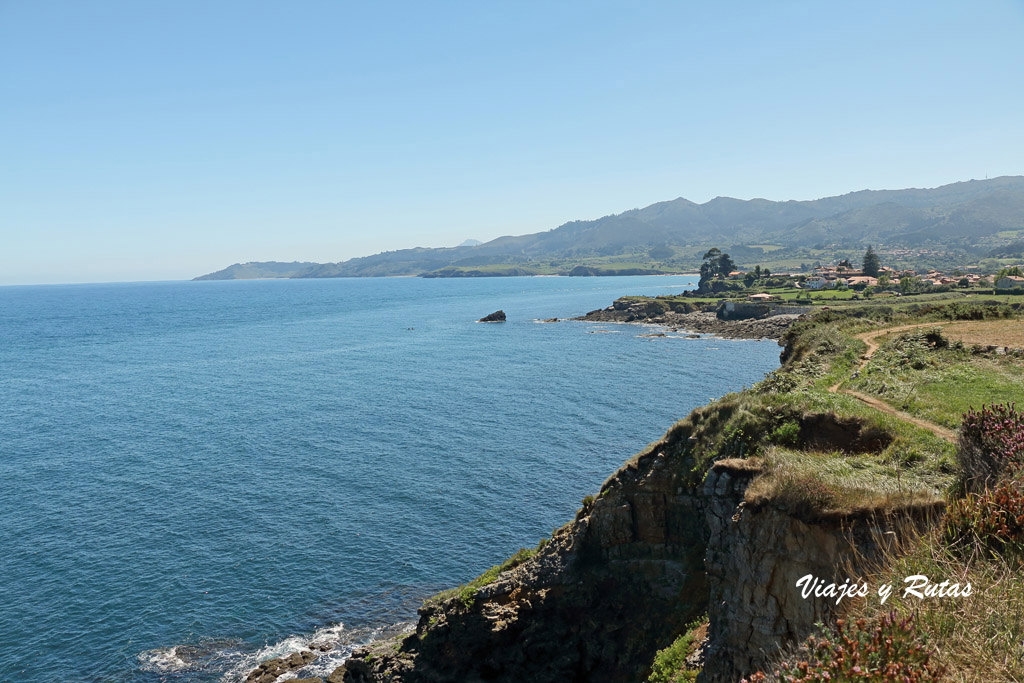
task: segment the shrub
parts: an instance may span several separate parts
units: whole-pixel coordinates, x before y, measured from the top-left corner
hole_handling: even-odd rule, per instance
[[[777,370],[766,374],[765,379],[755,385],[754,389],[759,393],[766,394],[784,394],[792,392],[797,388],[798,382],[793,373]]]
[[[994,488],[953,501],[948,507],[944,531],[946,541],[955,548],[969,552],[977,547],[992,556],[1024,557],[1024,486],[1020,478],[1002,480]]]
[[[872,682],[883,683],[922,683],[939,681],[945,673],[945,668],[931,663],[932,654],[915,632],[912,615],[900,620],[894,611],[871,621],[859,619],[852,623],[837,619],[836,630],[809,637],[799,655],[782,663],[772,676],[757,672],[742,683],[776,680],[791,683],[808,683],[812,681],[830,681],[834,683]]]
[[[790,420],[777,427],[772,433],[770,438],[772,442],[785,446],[795,446],[799,444],[800,427],[799,423],[794,420]]]
[[[695,647],[699,645],[702,638],[706,636],[707,618],[703,617],[689,624],[685,633],[677,638],[670,646],[658,651],[652,663],[652,669],[647,683],[684,683],[696,680],[698,671],[687,668],[687,657],[691,655]]]
[[[969,491],[979,491],[996,480],[1004,473],[1011,474],[1020,470],[1024,462],[1024,415],[1016,410],[1014,404],[1001,404],[983,407],[979,411],[971,410],[964,415],[958,443],[958,458],[964,483]]]

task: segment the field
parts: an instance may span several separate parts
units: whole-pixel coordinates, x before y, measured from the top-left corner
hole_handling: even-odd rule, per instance
[[[943,328],[943,332],[949,339],[961,342],[966,345],[988,345],[1003,346],[1015,349],[1024,349],[1024,321],[1018,320],[1000,320],[996,321],[962,322],[948,325]]]

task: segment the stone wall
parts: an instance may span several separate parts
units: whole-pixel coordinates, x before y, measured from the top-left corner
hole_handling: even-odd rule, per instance
[[[788,305],[783,303],[769,302],[745,302],[723,301],[721,306],[717,310],[718,318],[724,320],[740,320],[754,318],[759,318],[778,315],[799,315],[814,311],[814,307],[809,306]]]

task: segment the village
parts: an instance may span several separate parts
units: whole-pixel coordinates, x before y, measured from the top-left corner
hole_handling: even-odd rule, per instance
[[[1024,293],[1024,264],[1004,268],[993,274],[980,273],[978,266],[962,266],[949,272],[932,269],[921,270],[899,269],[877,265],[873,268],[859,267],[844,259],[833,265],[814,266],[810,274],[801,272],[772,273],[759,267],[751,271],[737,270],[729,272],[727,279],[737,284],[742,282],[745,290],[753,290],[745,296],[749,301],[768,302],[796,298],[811,298],[812,293],[834,293],[846,292],[853,298],[942,292],[957,289],[963,290],[980,289],[1006,294]]]

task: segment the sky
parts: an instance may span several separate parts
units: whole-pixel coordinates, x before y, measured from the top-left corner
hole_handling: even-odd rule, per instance
[[[715,197],[808,199],[862,190],[930,186],[1024,172],[1024,0],[861,2],[638,2],[634,1],[386,2],[219,0],[0,0],[0,284],[188,279],[239,262],[262,260],[334,262],[381,251],[537,232],[678,197],[703,202]]]

